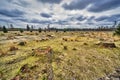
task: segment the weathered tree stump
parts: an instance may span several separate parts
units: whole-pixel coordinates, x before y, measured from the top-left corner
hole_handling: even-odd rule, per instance
[[[101,47],[110,48],[116,48],[116,47],[115,43],[109,42],[100,42],[95,45],[97,45]]]

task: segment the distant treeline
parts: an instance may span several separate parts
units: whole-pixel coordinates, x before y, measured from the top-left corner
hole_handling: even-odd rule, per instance
[[[60,31],[114,31],[116,29],[114,28],[93,28],[95,29],[91,28],[86,28],[82,29],[78,28],[68,28],[60,29],[54,28],[50,28],[51,31],[57,31],[55,30]]]
[[[32,31],[30,32],[35,31],[40,31],[38,32],[45,31],[57,31],[55,32],[60,31],[65,31],[63,32],[68,31],[114,31],[115,29],[115,27],[103,27],[103,26],[96,28],[82,28],[84,29],[76,28],[50,28],[50,25],[48,25],[46,29],[45,27],[44,29],[39,27],[38,29],[35,29],[33,25],[29,26],[30,25],[26,25],[26,28],[16,28],[11,24],[9,28],[8,28],[5,26],[0,26],[0,31],[4,31],[2,30],[4,29],[8,31],[22,31],[20,30],[25,31]]]
[[[62,29],[54,28],[44,29],[41,28],[37,29],[32,29],[32,31],[39,31],[37,30],[46,31],[114,31],[116,29],[114,28],[94,28],[96,29],[90,28],[83,29],[77,28],[66,28]],[[14,28],[10,29],[12,28],[7,28],[8,31],[18,31],[22,29],[24,31],[31,31],[23,28]],[[0,31],[3,31],[3,28],[0,28]]]

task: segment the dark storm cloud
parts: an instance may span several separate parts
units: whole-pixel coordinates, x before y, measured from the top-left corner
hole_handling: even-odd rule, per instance
[[[36,19],[33,19],[29,22],[34,23],[41,23],[40,20]]]
[[[19,6],[26,7],[30,5],[27,1],[21,0],[17,1],[19,2],[13,2],[11,3],[15,4]]]
[[[76,9],[80,10],[85,8],[91,3],[95,1],[96,0],[72,0],[74,1],[70,2],[70,4],[65,3],[64,5],[63,3],[63,8],[70,10],[76,10]]]
[[[7,19],[0,19],[0,22],[11,23],[14,21]]]
[[[99,1],[93,4],[92,5],[88,10],[88,11],[95,12],[100,12],[109,10],[114,9],[118,7],[120,7],[120,0],[109,0],[103,1],[101,0],[99,4]]]
[[[87,19],[87,17],[81,16],[77,17],[79,18],[75,18],[79,21],[85,21],[83,20]]]
[[[88,20],[93,20],[95,17],[96,16],[91,16],[86,20],[90,21]]]
[[[57,3],[57,4],[61,2],[63,0],[36,0],[41,2],[44,3]]]
[[[29,22],[29,20],[28,19],[21,17],[23,18],[17,18],[13,20],[17,20],[23,22]]]
[[[3,8],[9,8],[11,3],[13,3],[11,1],[13,0],[0,0],[0,9]]]
[[[68,21],[64,20],[59,20],[53,23],[57,24],[62,25],[68,24]]]
[[[94,19],[97,21],[101,21],[105,20],[109,18],[108,16],[104,16]]]
[[[50,24],[51,22],[52,21],[44,20],[33,19],[29,22],[31,23],[44,24]]]
[[[24,15],[25,13],[17,9],[12,10],[0,9],[0,14],[8,17],[20,17]]]
[[[119,21],[120,19],[120,14],[115,14],[117,15],[108,16],[104,16],[94,19],[97,21],[109,21],[107,22]]]
[[[98,0],[100,1],[96,0],[72,0],[74,1],[70,2],[70,4],[65,3],[64,5],[63,3],[63,8],[67,10],[80,10],[84,9],[89,6],[88,11],[93,12],[100,12],[113,9],[119,7],[120,7],[120,0]]]
[[[87,16],[76,14],[74,15],[68,15],[68,18],[67,16],[66,21],[83,21],[87,19]]]
[[[87,18],[87,22],[91,24],[91,23],[95,18],[95,16],[91,16]]]
[[[89,25],[94,25],[94,23],[90,22],[85,23]]]
[[[53,17],[49,14],[45,13],[40,13],[41,16],[47,18]]]
[[[33,23],[42,24],[59,24],[59,25],[63,24],[67,24],[69,22],[65,20],[57,20],[59,21],[51,20],[43,20],[33,19],[29,21],[29,23]]]
[[[17,18],[12,20],[15,20],[23,22],[32,23],[34,23],[37,24],[35,23],[40,24],[44,24],[51,23],[51,21],[46,21],[35,19],[29,20],[26,18]]]

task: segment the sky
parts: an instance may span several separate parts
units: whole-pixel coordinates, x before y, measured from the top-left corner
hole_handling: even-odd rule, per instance
[[[16,27],[20,27],[22,28],[26,27],[27,24],[32,25],[33,25],[36,27],[41,27],[45,28],[48,24],[51,24],[50,27],[63,28],[76,28],[87,27],[94,28],[97,26],[103,26],[101,25],[108,26],[112,26],[114,23],[114,21],[120,21],[120,0],[0,0],[0,24],[1,26],[5,25],[8,26],[9,24],[13,24],[15,28]]]

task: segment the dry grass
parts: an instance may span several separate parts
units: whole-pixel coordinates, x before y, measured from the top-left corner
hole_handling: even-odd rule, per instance
[[[115,67],[118,67],[120,64],[120,38],[116,36],[112,37],[112,32],[65,32],[67,33],[61,32],[56,32],[58,33],[52,32],[46,32],[38,33],[36,36],[36,32],[31,32],[33,33],[27,32],[22,33],[16,32],[10,32],[3,35],[2,31],[0,37],[0,53],[4,54],[4,56],[0,56],[0,79],[8,79],[6,80],[13,79],[17,74],[25,80],[28,80],[28,76],[30,80],[43,80],[47,78],[47,73],[45,72],[47,68],[47,59],[45,55],[44,54],[40,56],[33,56],[33,49],[34,49],[45,46],[51,46],[53,50],[53,58],[52,65],[54,73],[54,80],[69,80],[73,79],[80,80],[94,80],[100,77],[102,77],[114,71]],[[113,42],[116,44],[117,48],[106,48],[95,45],[96,42],[100,41],[100,40],[108,42]],[[30,72],[28,72],[24,73],[20,72],[20,68],[25,64],[29,64]],[[50,39],[41,41],[41,38],[46,37],[47,37],[48,33],[50,35],[55,35],[55,37]],[[25,39],[18,38],[17,42],[15,43],[14,39],[12,39],[18,35],[19,34],[24,36],[22,37],[26,36]],[[10,46],[15,46],[19,49],[17,50],[9,51]],[[25,40],[27,44],[23,46],[18,45],[19,41],[20,42]],[[14,37],[8,41],[7,36],[13,35],[14,33]],[[67,37],[67,41],[62,39],[65,35],[70,37]],[[2,40],[3,36],[7,38],[4,41]],[[34,66],[38,66],[37,67],[33,69],[30,68]],[[64,49],[65,46],[67,46],[67,49]],[[34,36],[34,38],[31,37]],[[7,63],[11,62],[10,63],[10,64]],[[38,41],[35,40],[37,39]]]

